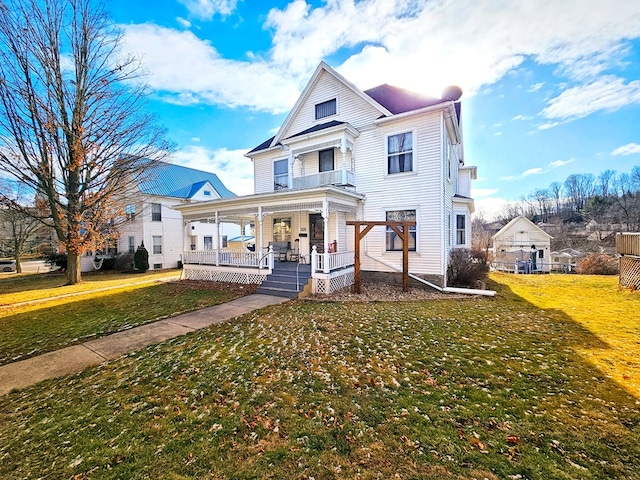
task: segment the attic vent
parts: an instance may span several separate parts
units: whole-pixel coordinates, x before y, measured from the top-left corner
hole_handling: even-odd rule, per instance
[[[203,192],[205,196],[211,196],[211,191],[206,190]]]
[[[315,105],[315,118],[316,120],[330,116],[335,115],[337,111],[336,104],[336,98],[328,101],[320,103]]]

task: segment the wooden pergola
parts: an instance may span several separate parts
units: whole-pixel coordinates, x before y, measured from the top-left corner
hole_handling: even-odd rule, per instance
[[[403,292],[409,292],[409,267],[408,263],[409,255],[409,246],[408,237],[409,227],[417,225],[415,221],[347,221],[346,224],[355,226],[355,246],[354,250],[355,254],[354,265],[355,272],[354,285],[354,293],[358,294],[361,293],[361,279],[360,270],[361,266],[360,257],[360,241],[376,226],[382,226],[389,227],[401,238],[403,247],[402,249],[403,255]],[[364,229],[360,228],[364,225]]]

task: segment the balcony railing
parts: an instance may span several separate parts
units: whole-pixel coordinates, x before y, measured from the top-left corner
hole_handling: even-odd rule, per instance
[[[293,178],[293,189],[311,188],[330,185],[347,186],[355,186],[355,176],[354,172],[347,170],[333,170],[315,174],[302,176]]]

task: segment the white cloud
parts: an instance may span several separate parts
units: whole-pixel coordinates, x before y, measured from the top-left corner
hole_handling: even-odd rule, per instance
[[[217,174],[220,179],[227,188],[237,195],[249,195],[254,193],[254,186],[253,163],[243,155],[251,149],[231,150],[224,148],[215,150],[211,150],[201,146],[190,145],[173,154],[172,161],[177,164],[188,167],[210,172]]]
[[[539,167],[535,167],[535,168],[528,169],[522,173],[522,177],[530,176],[531,175],[536,175],[544,173],[544,171],[543,169]]]
[[[542,110],[541,115],[549,119],[572,120],[582,118],[598,111],[613,111],[631,104],[640,104],[640,81],[636,80],[626,83],[624,79],[611,75],[607,75],[593,81],[564,90],[560,95],[550,100],[548,106]],[[551,122],[538,128],[543,129],[557,125],[557,122]]]
[[[480,198],[475,201],[475,214],[483,217],[485,221],[491,221],[496,219],[505,209],[510,203],[509,201],[503,198],[488,196],[490,197]]]
[[[533,93],[538,91],[544,86],[544,82],[541,82],[534,84],[527,90],[529,93]]]
[[[629,144],[619,147],[610,153],[615,156],[622,155],[640,154],[640,145],[635,143],[629,143]]]
[[[606,5],[600,0],[539,0],[535,2],[505,2],[498,0],[471,3],[467,0],[327,0],[316,8],[302,0],[293,0],[281,8],[271,8],[264,26],[272,35],[271,50],[259,55],[247,52],[245,61],[223,59],[212,44],[194,34],[150,25],[134,25],[126,27],[128,43],[144,54],[145,65],[151,74],[149,83],[165,100],[177,103],[208,103],[280,113],[289,110],[320,59],[346,58],[337,69],[360,88],[366,89],[384,82],[439,97],[445,85],[458,84],[468,96],[498,81],[528,59],[538,63],[554,65],[573,82],[581,82],[580,90],[595,93],[593,76],[619,61],[628,41],[639,36],[640,3],[627,0],[609,0]],[[598,109],[618,108],[613,101],[591,103],[591,109],[575,105],[575,92],[571,90],[551,101],[542,114],[553,121],[587,115]],[[210,18],[215,14],[228,15],[236,8],[236,0],[181,0],[198,18]],[[618,88],[620,94],[634,93],[638,88],[633,82]],[[548,122],[538,128],[550,128],[555,122]]]
[[[182,27],[186,29],[191,27],[191,22],[181,17],[176,17],[176,20],[178,24]]]
[[[218,14],[224,16],[230,15],[236,8],[237,0],[179,0],[188,10],[193,16],[206,20],[211,20],[215,14]]]
[[[180,31],[151,24],[124,25],[126,49],[141,56],[144,67],[149,73],[147,83],[162,99],[168,102],[187,105],[196,103],[219,104],[229,107],[247,107],[251,109],[280,113],[284,112],[294,104],[299,92],[301,80],[282,75],[281,70],[265,62],[248,62],[232,61],[221,58],[216,49],[207,41],[199,39],[192,31]]]
[[[531,120],[536,117],[530,116],[521,115],[517,115],[513,117],[512,120],[521,121]]]
[[[554,168],[558,168],[571,163],[575,161],[575,159],[571,158],[573,159],[563,160],[559,160],[553,161],[549,163],[549,167]]]

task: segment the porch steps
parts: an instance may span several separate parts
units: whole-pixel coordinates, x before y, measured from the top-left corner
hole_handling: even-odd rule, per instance
[[[300,264],[296,262],[275,262],[272,274],[267,277],[258,288],[256,293],[278,296],[289,298],[297,298],[307,284],[311,275],[311,269],[310,265]]]

